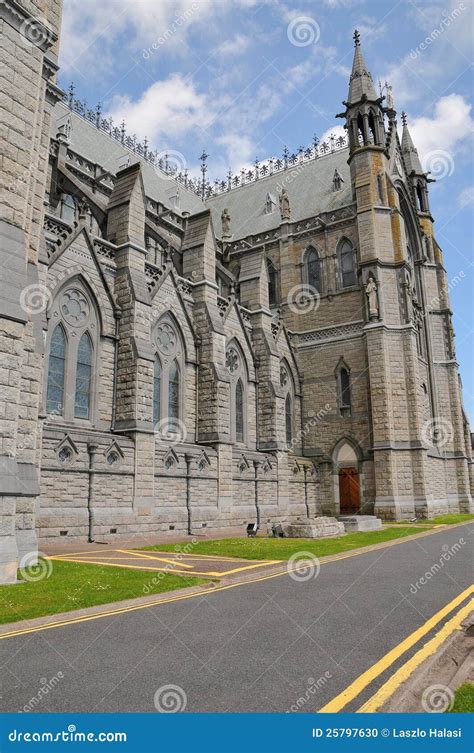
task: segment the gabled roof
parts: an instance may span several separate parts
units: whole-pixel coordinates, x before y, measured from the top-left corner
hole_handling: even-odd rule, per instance
[[[115,175],[119,169],[124,167],[125,158],[130,157],[130,164],[141,162],[145,193],[147,197],[179,212],[187,211],[191,213],[202,211],[205,207],[201,199],[193,192],[187,189],[160,170],[145,160],[140,160],[138,155],[97,127],[72,111],[64,103],[59,103],[54,107],[51,135],[55,136],[59,126],[69,115],[71,122],[70,149],[87,160],[100,166]],[[174,204],[177,186],[179,186],[180,205],[178,210]]]
[[[231,228],[232,240],[278,228],[281,222],[278,198],[283,186],[287,189],[291,208],[291,221],[299,221],[352,203],[351,183],[348,163],[348,149],[344,148],[274,173],[244,185],[208,198],[205,203],[193,192],[174,180],[106,133],[71,110],[62,102],[55,106],[51,134],[55,136],[59,127],[69,115],[71,123],[69,146],[71,150],[92,163],[97,164],[114,175],[124,166],[126,158],[130,157],[130,164],[141,162],[143,182],[146,196],[177,212],[189,212],[192,216],[210,208],[216,235],[221,237],[221,213],[224,208],[228,208],[231,218]],[[345,181],[340,191],[333,191],[333,178],[336,169]],[[270,213],[265,212],[266,198],[269,193],[275,200],[274,210]],[[174,204],[177,187],[179,188],[180,202],[179,210]]]

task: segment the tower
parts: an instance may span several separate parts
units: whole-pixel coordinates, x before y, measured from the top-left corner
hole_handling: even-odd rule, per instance
[[[3,188],[0,206],[0,264],[2,271],[2,286],[0,292],[0,349],[2,402],[6,409],[1,422],[0,471],[0,582],[15,582],[18,563],[35,564],[37,548],[35,526],[36,499],[39,492],[38,459],[41,437],[39,419],[42,376],[42,339],[41,326],[48,300],[47,289],[41,280],[39,263],[44,252],[43,224],[45,191],[48,168],[50,120],[51,111],[61,94],[55,82],[62,0],[23,2],[7,0],[0,5],[0,51],[12,83],[4,91],[0,122],[11,147],[0,168],[0,183]]]

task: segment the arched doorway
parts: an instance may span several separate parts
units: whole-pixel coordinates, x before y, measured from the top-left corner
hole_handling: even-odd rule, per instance
[[[354,449],[348,442],[344,442],[337,451],[335,461],[338,472],[339,500],[340,515],[355,514],[360,512],[361,503],[360,482],[358,463],[358,458]]]

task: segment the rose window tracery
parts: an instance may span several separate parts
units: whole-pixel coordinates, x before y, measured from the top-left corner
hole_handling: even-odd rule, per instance
[[[86,297],[79,289],[74,288],[65,291],[62,297],[60,307],[63,318],[69,324],[74,327],[79,327],[88,319],[90,308],[89,303]]]
[[[226,354],[226,366],[230,373],[234,373],[238,370],[240,361],[238,353],[234,347],[230,347]]]
[[[163,354],[168,356],[174,354],[177,348],[178,338],[174,328],[168,322],[164,322],[157,327],[156,334],[156,343],[158,348]]]

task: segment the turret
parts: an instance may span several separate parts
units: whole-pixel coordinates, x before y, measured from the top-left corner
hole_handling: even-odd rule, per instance
[[[373,83],[372,78],[364,59],[360,45],[360,35],[357,29],[354,33],[355,48],[352,69],[349,85],[348,100],[343,102],[346,108],[345,112],[337,115],[346,119],[346,127],[348,132],[351,155],[357,150],[369,147],[385,148],[384,113],[382,105],[383,97],[377,95]]]
[[[428,177],[428,174],[424,172],[419,158],[418,152],[414,144],[407,125],[407,118],[406,113],[402,112],[402,118],[403,128],[401,145],[402,153],[413,194],[417,207],[419,213],[429,214],[428,183],[434,181]]]

